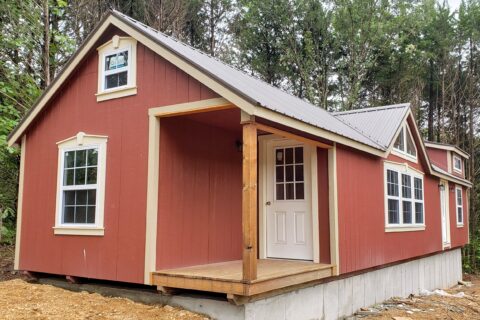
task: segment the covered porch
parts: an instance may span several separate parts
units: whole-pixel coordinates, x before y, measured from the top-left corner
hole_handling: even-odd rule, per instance
[[[167,265],[160,263],[156,256],[146,260],[146,272],[149,265],[147,283],[157,286],[160,291],[167,293],[180,289],[195,290],[227,294],[228,298],[237,302],[249,297],[259,296],[317,281],[337,274],[338,259],[336,205],[336,178],[334,174],[335,152],[335,144],[326,141],[276,123],[245,113],[224,99],[211,99],[200,104],[188,104],[150,109],[150,143],[152,148],[159,144],[160,124],[163,118],[188,118],[221,128],[235,127],[239,135],[237,149],[241,156],[241,185],[238,191],[241,196],[241,225],[239,259],[233,260],[215,260],[211,263],[189,263],[185,266]],[[295,256],[295,248],[291,247],[292,256],[285,256],[268,253],[267,242],[267,218],[268,208],[279,195],[266,196],[266,180],[274,180],[266,174],[265,151],[262,142],[264,137],[275,137],[293,142],[292,150],[304,145],[306,150],[311,150],[312,157],[305,153],[308,158],[290,166],[305,166],[305,178],[301,181],[302,187],[310,181],[307,175],[314,175],[310,186],[300,193],[303,200],[303,193],[311,195],[311,221],[306,227],[311,231],[306,235],[311,238],[311,256],[301,257]],[[317,150],[325,156],[324,184],[326,194],[318,198],[317,173]],[[318,221],[318,201],[322,202],[326,212],[326,220]],[[292,199],[292,204],[296,199],[288,198],[288,192],[298,193],[296,184],[291,184],[296,191],[288,191],[287,186],[283,187],[283,199]],[[150,168],[158,170],[159,149],[153,154],[149,154],[156,168]],[[158,181],[153,181],[156,191],[151,197],[158,195]],[[148,201],[157,210],[160,204]],[[232,112],[238,112],[238,118],[233,119]],[[279,183],[276,179],[272,188],[276,189]],[[320,242],[326,247],[326,251],[319,248]],[[226,123],[236,121],[235,125]],[[323,235],[321,240],[319,234]]]

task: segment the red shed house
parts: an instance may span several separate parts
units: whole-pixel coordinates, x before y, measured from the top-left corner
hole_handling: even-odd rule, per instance
[[[10,136],[9,144],[22,146],[15,268],[27,271],[153,285],[165,292],[176,288],[220,294],[239,305],[224,304],[238,311],[222,314],[219,318],[233,318],[292,319],[333,318],[350,314],[358,308],[391,297],[451,285],[461,278],[461,249],[468,241],[468,190],[471,185],[464,176],[464,162],[469,155],[454,146],[423,142],[408,103],[331,114],[227,65],[114,10],[104,18]],[[208,309],[205,303],[201,311],[215,315],[215,308]],[[195,298],[189,298],[190,307],[195,310]]]

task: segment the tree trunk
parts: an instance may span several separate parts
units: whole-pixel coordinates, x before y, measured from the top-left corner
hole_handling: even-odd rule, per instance
[[[434,112],[435,108],[434,103],[434,99],[433,78],[433,62],[434,61],[430,60],[429,77],[429,96],[428,117],[428,139],[429,141],[433,141],[434,137]]]
[[[43,36],[42,57],[42,70],[43,76],[42,83],[42,90],[50,84],[50,26],[49,11],[49,7],[48,0],[43,0],[43,14],[44,32]]]

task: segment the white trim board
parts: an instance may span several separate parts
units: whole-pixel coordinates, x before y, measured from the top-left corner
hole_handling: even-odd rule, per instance
[[[19,270],[19,264],[21,244],[22,219],[23,207],[24,178],[25,174],[26,148],[27,136],[26,134],[22,136],[21,151],[20,161],[18,190],[17,209],[16,235],[15,247],[14,270]]]

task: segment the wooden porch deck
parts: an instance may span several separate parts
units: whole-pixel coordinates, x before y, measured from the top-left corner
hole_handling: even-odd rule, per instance
[[[237,296],[249,297],[279,289],[313,281],[329,277],[333,275],[333,265],[302,261],[261,259],[257,263],[257,279],[248,282],[242,279],[242,260],[195,266],[173,269],[156,271],[151,274],[153,284],[163,290],[174,288],[197,290],[210,292],[225,293],[230,298]]]

